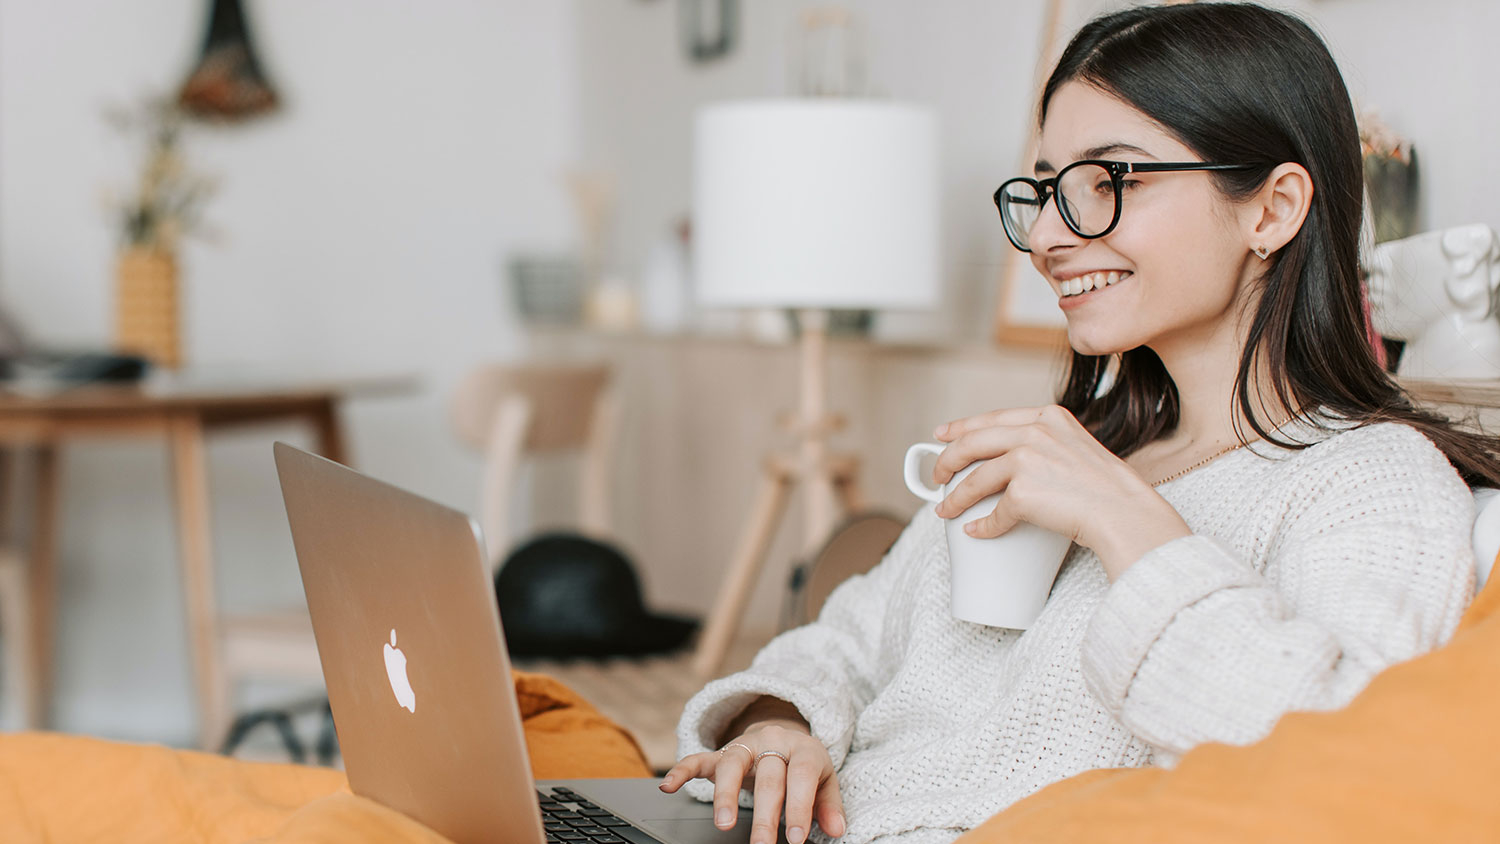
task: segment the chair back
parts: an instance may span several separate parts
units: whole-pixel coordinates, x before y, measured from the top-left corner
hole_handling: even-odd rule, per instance
[[[615,436],[618,425],[618,401],[610,369],[604,365],[566,366],[487,365],[474,370],[461,381],[452,399],[451,412],[455,433],[462,442],[484,452],[478,510],[492,566],[497,566],[511,547],[509,516],[522,460],[529,455],[578,451],[583,453],[579,530],[587,535],[606,536],[610,528],[609,486]]]

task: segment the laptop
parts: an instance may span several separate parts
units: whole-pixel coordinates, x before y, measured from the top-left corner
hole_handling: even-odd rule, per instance
[[[662,794],[654,778],[533,781],[481,532],[471,517],[278,441],[273,450],[343,759],[352,791],[401,812],[459,844],[514,842],[518,844],[745,844],[750,838],[751,811],[742,809],[734,829],[722,832],[711,823],[712,806],[679,793]]]

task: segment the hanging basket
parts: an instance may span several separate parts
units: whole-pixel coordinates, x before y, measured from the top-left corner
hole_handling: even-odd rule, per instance
[[[176,370],[181,364],[180,299],[177,265],[172,253],[133,246],[124,250],[119,256],[116,271],[116,345],[120,352],[140,354],[159,366]]]

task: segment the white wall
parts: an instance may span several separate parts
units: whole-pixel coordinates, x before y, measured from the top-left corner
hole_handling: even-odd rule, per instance
[[[482,359],[515,356],[521,349],[502,284],[505,257],[514,249],[564,247],[573,241],[573,214],[560,177],[576,157],[578,126],[572,4],[510,0],[246,2],[263,61],[286,100],[282,112],[252,125],[195,130],[187,141],[194,160],[223,179],[206,217],[226,234],[222,244],[189,243],[185,251],[187,358],[198,367],[337,372],[414,373],[424,384],[417,395],[355,403],[346,418],[358,466],[457,506],[472,508],[478,481],[474,460],[451,443],[445,416],[446,393],[463,370]],[[114,236],[98,201],[103,187],[127,184],[133,175],[124,145],[101,120],[102,106],[174,89],[200,45],[208,4],[195,0],[0,0],[0,297],[42,341],[94,347],[108,341]],[[187,741],[193,725],[164,449],[157,443],[82,444],[65,452],[56,727],[126,738]],[[301,430],[237,431],[210,442],[210,464],[221,600],[231,611],[300,601],[301,592],[269,453],[272,435],[310,442]]]
[[[1495,63],[1494,33],[1500,29],[1500,3],[1489,0],[1301,0],[1290,7],[1304,14],[1329,43],[1357,107],[1374,108],[1394,130],[1415,143],[1422,182],[1418,230],[1482,222],[1500,230],[1500,161],[1495,156],[1495,138],[1500,137],[1500,96],[1500,66]]]
[[[924,102],[936,108],[942,124],[947,303],[942,314],[930,319],[901,318],[901,332],[965,338],[988,338],[1000,263],[1009,250],[990,198],[993,188],[1017,171],[1025,139],[1042,16],[1043,0],[845,0],[864,23],[871,93]],[[693,65],[678,44],[675,3],[595,2],[579,6],[583,155],[595,166],[617,170],[620,181],[620,215],[614,246],[616,260],[626,273],[637,272],[648,249],[688,207],[691,118],[697,105],[721,98],[796,94],[790,75],[796,19],[813,0],[759,0],[742,3],[740,42],[732,56],[713,64]],[[1421,224],[1435,227],[1478,221],[1500,228],[1500,175],[1489,139],[1500,136],[1500,110],[1493,108],[1500,74],[1492,59],[1492,34],[1500,24],[1500,4],[1490,0],[1285,0],[1274,3],[1304,15],[1326,37],[1358,102],[1378,109],[1393,128],[1415,140],[1425,181]],[[1130,4],[1113,0],[1068,0],[1064,30],[1068,36],[1093,13]]]

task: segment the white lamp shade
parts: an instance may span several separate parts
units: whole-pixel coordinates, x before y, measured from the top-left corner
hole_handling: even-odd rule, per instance
[[[693,236],[694,269],[699,304],[724,307],[927,309],[937,306],[940,293],[937,134],[936,119],[929,109],[907,104],[863,100],[787,99],[714,104],[699,111],[696,124]]]

